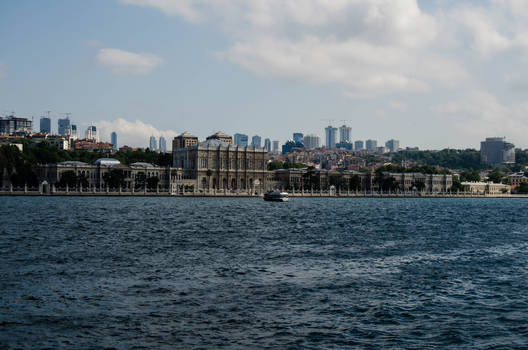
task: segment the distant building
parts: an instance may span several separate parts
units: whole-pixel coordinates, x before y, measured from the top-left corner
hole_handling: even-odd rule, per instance
[[[42,133],[46,133],[50,134],[51,132],[51,119],[48,117],[41,117],[40,120],[40,132]]]
[[[350,143],[352,142],[351,135],[352,128],[345,125],[342,125],[339,129],[340,139],[340,143]]]
[[[303,135],[304,137],[303,133],[293,133],[293,141],[297,143],[303,143]]]
[[[264,148],[267,152],[271,152],[271,140],[268,138],[267,137],[264,141]]]
[[[116,152],[117,150],[117,136],[116,132],[112,132],[111,135],[111,142],[113,146],[113,151]]]
[[[481,142],[481,148],[480,152],[481,158],[481,163],[491,166],[494,166],[504,164],[511,164],[515,163],[515,154],[514,145],[505,141],[505,138],[497,137],[490,138],[486,138],[486,140]]]
[[[369,139],[365,141],[366,145],[366,149],[369,151],[375,152],[377,149],[377,141],[375,140]]]
[[[98,142],[94,139],[83,139],[79,140],[75,140],[73,143],[73,148],[76,150],[83,150],[87,151],[100,152],[104,153],[109,154],[113,152],[113,146],[111,143],[103,142]]]
[[[92,125],[88,127],[85,132],[85,139],[98,141],[98,135],[96,126]],[[70,136],[71,134],[71,128],[70,130]]]
[[[364,142],[360,140],[354,142],[354,148],[355,150],[359,150],[364,149]]]
[[[468,192],[478,194],[509,194],[511,191],[511,186],[503,184],[497,184],[490,182],[462,182],[461,184],[464,192]]]
[[[62,119],[58,119],[58,133],[59,135],[68,137],[71,136],[72,131],[71,126],[71,124],[69,118],[66,118]]]
[[[309,149],[313,149],[320,148],[320,146],[321,140],[319,136],[314,134],[307,134],[309,135],[305,135],[303,139],[305,148]]]
[[[387,147],[389,151],[389,152],[393,153],[398,151],[399,147],[399,140],[391,139],[385,143],[385,147]]]
[[[234,134],[234,144],[240,146],[244,146],[242,147],[248,146],[248,135],[239,133],[235,133],[237,134]]]
[[[251,147],[256,148],[261,148],[261,137],[257,135],[254,135],[252,138]]]
[[[388,148],[384,146],[381,146],[376,148],[376,152],[381,154],[386,153],[388,152]]]
[[[10,135],[21,134],[26,134],[32,132],[32,120],[25,118],[19,118],[12,115],[4,118],[0,117],[0,134]]]
[[[335,144],[337,149],[342,149],[353,150],[353,144],[349,142],[340,142]]]
[[[163,136],[160,136],[159,141],[159,152],[164,153],[168,152],[167,151],[166,140]]]
[[[277,153],[279,152],[279,141],[275,140],[272,143],[272,152]]]
[[[39,133],[41,134],[36,134],[32,135],[30,139],[32,143],[39,143],[43,141],[45,141],[49,144],[56,147],[61,150],[68,150],[70,149],[70,145],[69,138],[58,135],[52,135],[45,133]]]
[[[325,128],[325,136],[326,136],[325,140],[326,142],[325,147],[327,148],[334,149],[336,144],[336,142],[337,128],[334,127],[330,125],[329,126]]]
[[[152,151],[156,151],[157,149],[157,141],[155,136],[151,136],[149,142],[149,149]]]
[[[72,124],[71,125],[71,132],[70,137],[75,140],[76,139],[80,138],[79,137],[77,126],[78,125]]]
[[[287,154],[291,152],[292,150],[296,149],[300,149],[304,148],[304,144],[300,142],[296,142],[292,140],[288,140],[285,144],[282,145],[282,154]]]
[[[187,132],[185,132],[173,138],[172,147],[173,151],[176,149],[184,148],[199,144],[198,143],[198,138],[195,136]]]
[[[219,141],[231,144],[233,144],[233,138],[229,135],[220,131],[219,131],[214,134],[207,137],[206,140],[219,140]]]

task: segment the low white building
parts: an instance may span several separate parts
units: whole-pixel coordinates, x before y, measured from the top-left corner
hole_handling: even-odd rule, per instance
[[[508,185],[489,182],[462,182],[463,191],[476,194],[507,194],[511,193],[511,187]]]

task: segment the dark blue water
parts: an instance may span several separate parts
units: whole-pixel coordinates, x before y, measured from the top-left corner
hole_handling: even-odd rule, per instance
[[[271,203],[253,199],[134,198],[0,198],[0,348],[132,349],[255,348],[284,349],[400,348],[419,349],[449,348],[472,349],[528,348],[528,199],[294,199],[289,203]]]

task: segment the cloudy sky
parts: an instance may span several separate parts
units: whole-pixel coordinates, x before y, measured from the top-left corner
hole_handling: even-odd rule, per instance
[[[72,119],[84,128],[92,121],[98,126],[105,140],[114,129],[119,134],[119,144],[146,146],[150,135],[169,137],[186,130],[203,137],[219,129],[232,134],[239,132],[286,141],[294,131],[324,135],[323,130],[330,118],[336,126],[344,121],[352,127],[353,139],[399,139],[402,146],[418,146],[425,149],[460,148],[479,148],[479,142],[487,136],[505,136],[519,147],[528,148],[528,0],[428,0],[94,0],[90,1],[54,0],[44,1],[19,0],[0,2],[0,115],[14,110],[18,116],[34,116],[36,121],[48,109],[56,119],[61,113],[72,112]]]

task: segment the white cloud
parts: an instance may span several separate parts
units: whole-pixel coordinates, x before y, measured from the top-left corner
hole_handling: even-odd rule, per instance
[[[105,140],[110,140],[110,134],[115,131],[117,133],[119,146],[126,145],[134,147],[148,147],[150,136],[155,136],[158,140],[160,135],[166,138],[168,150],[170,149],[172,140],[177,134],[174,130],[160,130],[154,127],[153,125],[144,123],[141,120],[131,121],[121,118],[113,120],[102,120],[95,123],[100,133],[100,139]]]
[[[466,144],[477,143],[486,136],[506,136],[519,146],[525,145],[526,131],[528,128],[528,120],[525,115],[528,115],[528,102],[513,104],[509,106],[502,103],[493,95],[488,92],[479,90],[475,90],[468,93],[462,98],[456,101],[433,107],[433,111],[437,113],[442,117],[444,125],[452,131],[452,134],[458,134],[473,142],[466,142]]]
[[[125,4],[141,6],[148,7],[154,7],[159,9],[165,13],[169,15],[179,15],[190,21],[194,21],[198,20],[199,16],[198,12],[193,8],[193,0],[118,0]]]
[[[150,73],[155,68],[163,63],[163,59],[151,54],[143,53],[135,53],[113,48],[104,48],[99,50],[97,57],[98,63],[111,69],[113,73],[124,75],[142,75]]]

